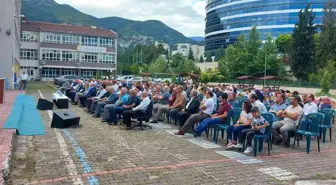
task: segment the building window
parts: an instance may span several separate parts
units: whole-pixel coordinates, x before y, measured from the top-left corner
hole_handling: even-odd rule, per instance
[[[103,47],[114,47],[114,40],[111,38],[100,38],[100,46]]]
[[[98,37],[90,36],[82,36],[81,40],[82,42],[81,44],[85,46],[98,46]]]
[[[98,59],[97,61],[98,56],[97,58],[98,54],[96,53],[82,53],[82,57],[81,62],[93,63],[97,63]]]
[[[84,78],[96,78],[97,72],[97,70],[95,69],[81,69],[81,77]]]
[[[60,61],[61,53],[61,52],[62,51],[58,50],[43,49],[41,50],[42,54],[42,60],[49,60],[56,61]]]
[[[62,51],[62,60],[65,61],[79,62],[79,52],[73,51]]]
[[[80,41],[80,37],[75,35],[62,35],[62,44],[68,44],[75,45],[79,45]]]
[[[20,35],[20,38],[22,42],[38,42],[38,33],[36,32],[22,31]]]
[[[115,54],[100,54],[99,57],[99,63],[102,63],[111,64],[115,63]]]
[[[25,60],[38,60],[38,50],[36,49],[20,49],[20,59]]]
[[[77,76],[78,74],[78,69],[67,69],[63,68],[62,70],[62,74],[60,75],[70,75],[75,76],[73,75]]]
[[[50,33],[44,33],[43,42],[48,43],[56,43],[60,44],[61,42],[61,36],[60,34]]]
[[[60,69],[58,68],[42,68],[42,78],[55,78],[59,76],[59,73]]]

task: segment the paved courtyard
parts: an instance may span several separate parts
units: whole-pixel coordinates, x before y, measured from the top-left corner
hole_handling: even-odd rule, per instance
[[[77,185],[84,184],[116,185],[171,184],[175,185],[192,184],[235,184],[239,185],[256,184],[294,184],[300,180],[336,180],[336,150],[335,137],[332,144],[329,140],[329,134],[326,143],[321,145],[321,153],[317,152],[316,140],[312,140],[311,154],[306,154],[304,141],[300,142],[300,146],[294,149],[285,149],[279,146],[274,146],[270,156],[267,155],[267,144],[264,149],[255,159],[252,155],[246,155],[233,151],[225,151],[225,139],[220,139],[217,145],[212,142],[211,135],[208,140],[205,136],[196,139],[192,136],[176,136],[172,134],[177,128],[171,124],[156,124],[153,129],[144,131],[136,130],[129,131],[121,130],[119,126],[110,126],[85,113],[83,109],[76,106],[69,107],[81,117],[81,128],[74,128],[61,130],[50,128],[52,111],[40,111],[46,131],[46,136],[23,137],[18,135],[16,138],[10,174],[5,183],[10,185],[27,184],[73,184]],[[51,100],[51,93],[55,90],[41,83],[39,84],[30,84],[29,94],[33,95],[37,98],[44,97]],[[336,181],[328,181],[333,185]]]

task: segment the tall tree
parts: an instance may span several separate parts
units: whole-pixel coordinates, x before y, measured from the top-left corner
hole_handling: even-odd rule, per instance
[[[203,63],[204,62],[203,55],[200,56],[200,61],[198,62]]]
[[[195,61],[194,54],[190,46],[189,52],[188,59],[194,61]]]
[[[293,40],[292,49],[292,53],[291,68],[293,72],[294,76],[300,80],[307,80],[309,74],[313,72],[315,67],[314,62],[315,53],[314,48],[315,47],[314,42],[314,35],[316,32],[316,27],[313,23],[315,16],[312,10],[310,10],[310,4],[304,9],[299,12],[299,22],[295,26],[294,31],[292,35]]]
[[[155,62],[150,65],[148,69],[150,73],[154,74],[155,73],[162,73],[166,72],[167,66],[167,64],[165,60],[162,56],[159,56]]]
[[[291,54],[292,50],[292,35],[290,34],[283,34],[279,35],[275,41],[275,43],[279,52],[283,55],[285,56],[289,56]]]
[[[247,47],[247,52],[251,54],[256,54],[261,46],[262,45],[262,41],[260,39],[259,32],[258,34],[257,28],[255,25],[250,32],[249,34],[249,38],[247,42],[246,49]]]
[[[223,58],[225,57],[225,49],[221,47],[222,48],[220,48],[216,50],[215,61],[219,61]]]
[[[211,53],[209,51],[206,55],[206,62],[213,62]]]

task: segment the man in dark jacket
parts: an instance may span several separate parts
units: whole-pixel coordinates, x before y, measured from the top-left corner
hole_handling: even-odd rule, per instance
[[[110,95],[107,99],[102,100],[99,102],[98,102],[96,110],[95,111],[95,115],[94,113],[93,117],[98,118],[100,118],[101,113],[103,113],[103,111],[104,107],[108,104],[112,104],[116,103],[116,102],[118,99],[118,95],[114,90],[113,86],[109,86],[108,89],[108,90],[111,94]]]
[[[84,86],[82,81],[80,81],[78,87],[74,90],[76,91],[71,91],[70,94],[71,102],[74,103],[74,101],[76,93],[83,93],[85,90],[85,86]]]
[[[96,88],[94,83],[92,81],[89,85],[88,91],[79,97],[80,103],[80,107],[85,107],[86,102],[87,98],[95,97],[97,94],[97,88]]]
[[[200,105],[200,101],[198,97],[197,96],[197,91],[195,90],[191,90],[190,95],[191,97],[189,102],[187,103],[186,108],[181,111],[177,113],[177,120],[179,123],[180,127],[182,127],[187,119],[191,116],[190,115],[197,113],[199,110]]]

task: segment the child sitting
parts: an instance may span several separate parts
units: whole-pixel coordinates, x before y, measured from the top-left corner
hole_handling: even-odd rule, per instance
[[[252,122],[252,129],[246,129],[242,131],[239,139],[240,141],[244,141],[247,136],[247,147],[244,153],[251,153],[252,151],[252,140],[254,135],[263,135],[265,132],[267,126],[269,126],[269,124],[260,114],[258,107],[253,107],[252,106],[251,111],[253,117]]]

